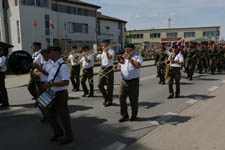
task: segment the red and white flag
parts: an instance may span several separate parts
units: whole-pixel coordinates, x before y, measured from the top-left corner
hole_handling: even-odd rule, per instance
[[[55,29],[54,24],[53,25],[52,21],[50,21],[50,26],[52,29],[53,31]]]
[[[177,42],[178,47],[180,48],[184,48],[185,44],[184,38],[183,38]]]
[[[32,23],[34,27],[37,27],[37,24],[35,20],[33,19],[32,18]]]

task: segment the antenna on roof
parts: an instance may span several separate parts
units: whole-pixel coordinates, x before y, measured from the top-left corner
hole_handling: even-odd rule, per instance
[[[171,18],[169,18],[168,21],[168,28],[171,28]]]

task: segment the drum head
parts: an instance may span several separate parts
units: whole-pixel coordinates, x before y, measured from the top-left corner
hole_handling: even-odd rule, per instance
[[[31,66],[30,66],[33,61],[32,57],[28,52],[24,51],[20,50],[22,51],[16,51],[10,54],[12,55],[9,56],[8,63],[9,70],[13,72],[13,73],[20,74],[24,74],[29,72],[31,68]]]

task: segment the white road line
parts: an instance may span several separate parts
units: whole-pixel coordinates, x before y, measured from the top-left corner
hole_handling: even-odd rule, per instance
[[[216,90],[216,89],[220,87],[217,86],[214,86],[209,89],[207,90],[211,92],[212,92]]]
[[[150,121],[150,124],[156,126],[160,125],[161,124],[157,121]]]
[[[193,104],[197,102],[198,100],[191,99],[185,102],[188,104]]]
[[[127,145],[118,141],[116,142],[111,145],[110,145],[107,147],[101,150],[123,150]]]

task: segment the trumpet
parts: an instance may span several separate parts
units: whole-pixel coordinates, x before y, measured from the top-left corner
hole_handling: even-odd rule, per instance
[[[124,64],[125,63],[125,59],[130,59],[132,56],[133,55],[137,52],[135,51],[136,50],[132,51],[128,54],[121,55],[117,55],[117,59],[120,64]]]

